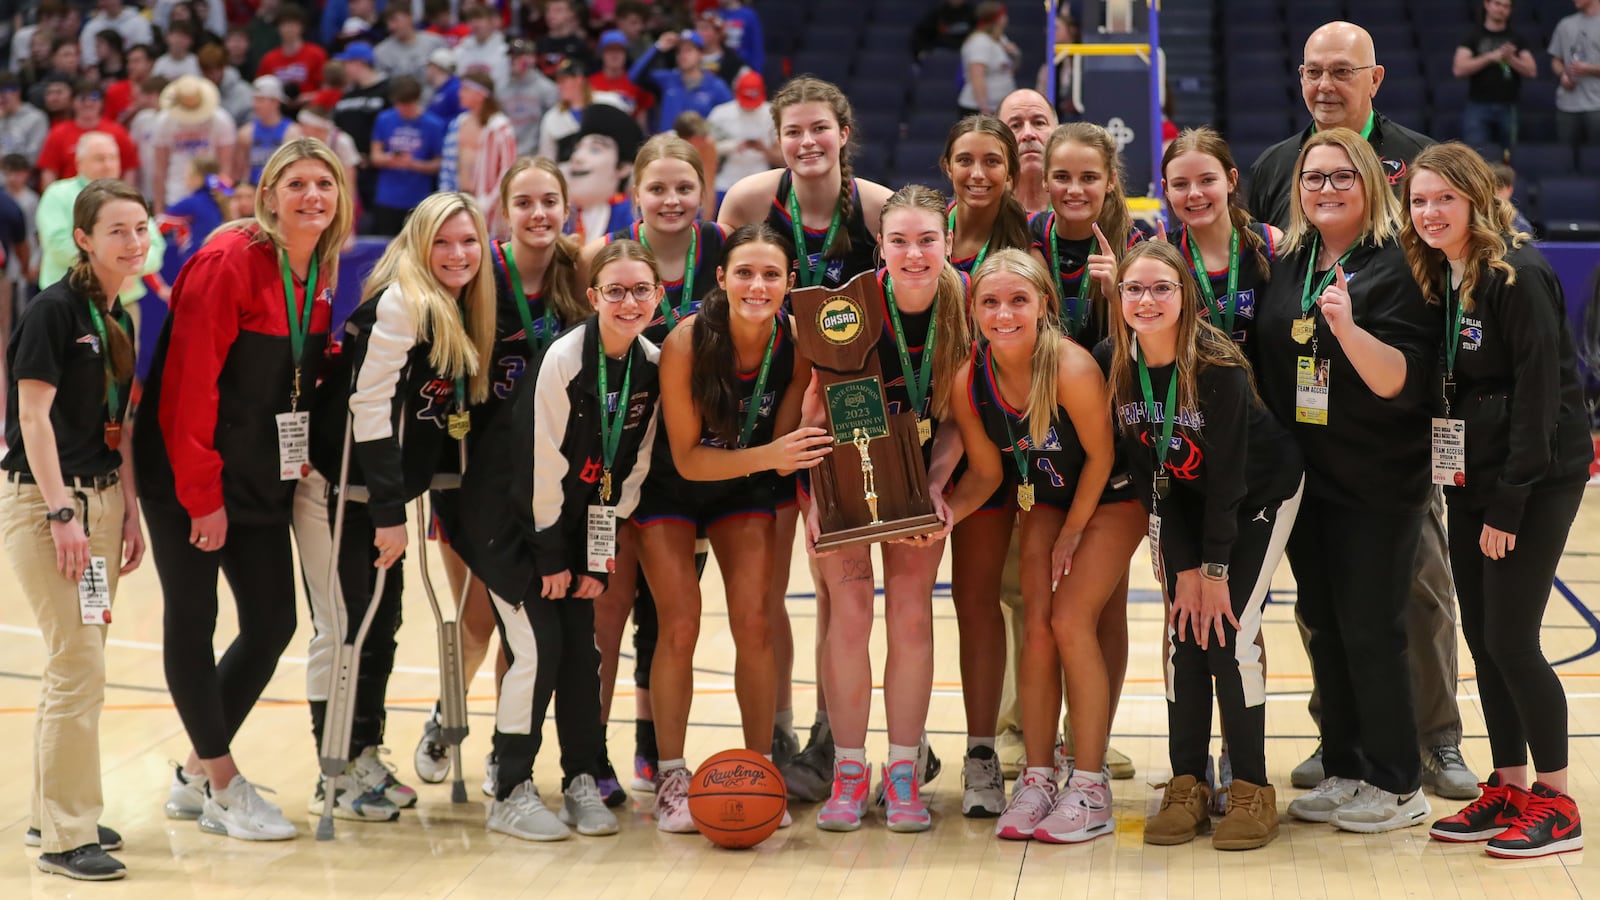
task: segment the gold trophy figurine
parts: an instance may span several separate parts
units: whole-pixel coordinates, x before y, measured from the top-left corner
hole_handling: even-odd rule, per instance
[[[874,470],[869,451],[870,439],[864,429],[858,427],[854,429],[853,444],[857,449],[860,456],[865,490],[865,498],[871,513],[871,524],[882,524],[878,514],[877,497],[875,486]]]

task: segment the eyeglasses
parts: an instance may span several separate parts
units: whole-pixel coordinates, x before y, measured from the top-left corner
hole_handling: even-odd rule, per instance
[[[1330,76],[1336,83],[1346,83],[1351,82],[1357,72],[1375,68],[1376,64],[1361,66],[1342,66],[1331,68],[1309,65],[1301,65],[1298,71],[1303,82],[1310,83],[1318,83],[1326,76]]]
[[[1122,300],[1129,302],[1136,302],[1142,299],[1147,292],[1156,302],[1164,302],[1180,295],[1181,287],[1178,283],[1170,281],[1158,281],[1148,285],[1138,282],[1128,281],[1117,284]]]
[[[1336,191],[1346,191],[1353,188],[1359,176],[1358,171],[1353,169],[1340,169],[1332,172],[1324,172],[1316,170],[1305,170],[1301,172],[1299,180],[1300,186],[1305,190],[1315,192],[1323,190],[1325,185],[1330,182]]]
[[[653,282],[641,282],[630,286],[614,283],[597,286],[594,290],[607,302],[615,304],[622,302],[630,296],[636,301],[642,303],[652,302],[655,298],[655,293],[660,284]]]

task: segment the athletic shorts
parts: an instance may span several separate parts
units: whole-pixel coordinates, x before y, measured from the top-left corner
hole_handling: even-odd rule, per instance
[[[760,474],[715,482],[698,482],[686,480],[673,473],[653,471],[646,477],[632,521],[641,527],[670,522],[692,525],[700,536],[712,525],[734,518],[757,516],[772,519],[775,515],[773,480]]]

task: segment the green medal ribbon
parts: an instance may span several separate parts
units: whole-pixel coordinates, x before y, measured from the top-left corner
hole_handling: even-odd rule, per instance
[[[108,330],[101,312],[92,300],[88,305],[94,326],[98,335],[106,373],[106,386],[105,390],[107,406],[108,424],[118,424],[120,409],[120,389],[115,377],[108,338]]]
[[[1222,320],[1219,324],[1228,335],[1232,337],[1237,307],[1237,288],[1239,269],[1239,232],[1234,228],[1230,240],[1226,296],[1220,302],[1215,296],[1213,286],[1193,233],[1186,230],[1185,241],[1192,257],[1195,274],[1208,311],[1214,310]]]
[[[1338,270],[1354,250],[1356,245],[1352,244],[1330,269],[1313,290],[1312,284],[1316,261],[1319,255],[1320,237],[1313,237],[1309,250],[1301,304],[1302,317],[1309,318],[1316,299],[1334,280]]]
[[[293,389],[291,395],[291,410],[296,409],[300,391],[300,383],[305,337],[310,329],[318,276],[318,256],[313,252],[309,268],[304,307],[297,313],[294,288],[294,279],[286,249],[280,252],[280,272],[284,289],[289,336],[295,369]]]
[[[774,318],[771,333],[759,370],[740,433],[738,448],[743,449],[748,447],[761,407],[761,401],[767,381],[780,326],[777,318]]]
[[[1075,301],[1068,301],[1065,319],[1068,336],[1076,338],[1087,316],[1091,279],[1087,271],[1086,261],[1080,278]],[[1047,226],[1048,240],[1051,258],[1052,272],[1059,282],[1061,265],[1058,239],[1055,229],[1055,213],[1051,212]]]
[[[676,327],[678,321],[690,314],[694,297],[695,275],[699,226],[692,223],[690,241],[686,257],[682,289],[678,308],[674,310],[663,291],[660,307],[669,331]],[[644,230],[642,226],[639,230],[639,242],[648,250],[649,244]]]
[[[608,412],[607,405],[608,390],[607,359],[605,355],[603,341],[599,341],[597,336],[599,363],[600,426],[602,442],[603,485],[601,502],[610,502],[610,471],[616,456],[625,422],[630,394],[631,379],[632,346],[627,352],[624,379],[615,412]]]
[[[795,244],[800,287],[814,287],[820,285],[825,275],[826,266],[822,265],[824,256],[833,242],[841,223],[841,210],[836,202],[830,224],[826,232],[822,246],[818,256],[818,266],[814,271],[810,264],[810,255],[807,250],[800,206],[796,191],[791,184],[788,204],[793,236]]]
[[[1028,471],[1029,449],[1019,442],[1015,435],[1010,422],[1011,415],[1004,409],[999,380],[995,372],[991,348],[985,347],[985,363],[990,381],[994,388],[997,403],[1001,405],[1000,411],[1002,420],[1005,426],[1010,447],[1013,451],[1013,460],[1019,473],[1019,477],[1024,485],[1029,483]]]
[[[982,265],[989,251],[990,241],[986,240],[984,244],[974,259],[971,271],[974,272]],[[953,234],[955,227],[956,217],[954,208],[952,208],[948,215],[948,229]]]
[[[930,316],[927,334],[922,350],[920,370],[914,369],[896,302],[891,278],[885,275],[887,304],[893,325],[893,334],[905,377],[907,390],[913,410],[919,419],[927,418],[931,396],[931,369],[937,337],[937,330],[934,316]]]
[[[557,334],[560,326],[549,305],[545,304],[541,319],[543,324],[542,338],[536,335],[530,310],[528,309],[527,296],[514,257],[514,249],[511,242],[506,242],[501,248],[501,261],[514,294],[514,303],[524,329],[526,343],[531,351],[536,355],[544,344],[551,342]]]
[[[1164,470],[1171,443],[1171,439],[1177,415],[1177,373],[1175,369],[1169,382],[1160,430],[1161,438],[1155,449],[1157,458],[1156,472],[1158,477]],[[1138,366],[1142,393],[1146,407],[1146,413],[1149,420],[1154,423],[1157,411],[1148,368],[1144,360],[1142,350],[1136,343],[1135,350]]]

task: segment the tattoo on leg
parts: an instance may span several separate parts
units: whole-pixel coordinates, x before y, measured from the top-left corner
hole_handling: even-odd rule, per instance
[[[841,583],[850,583],[862,581],[872,582],[873,574],[870,559],[850,559],[843,561],[844,574],[841,578]]]

